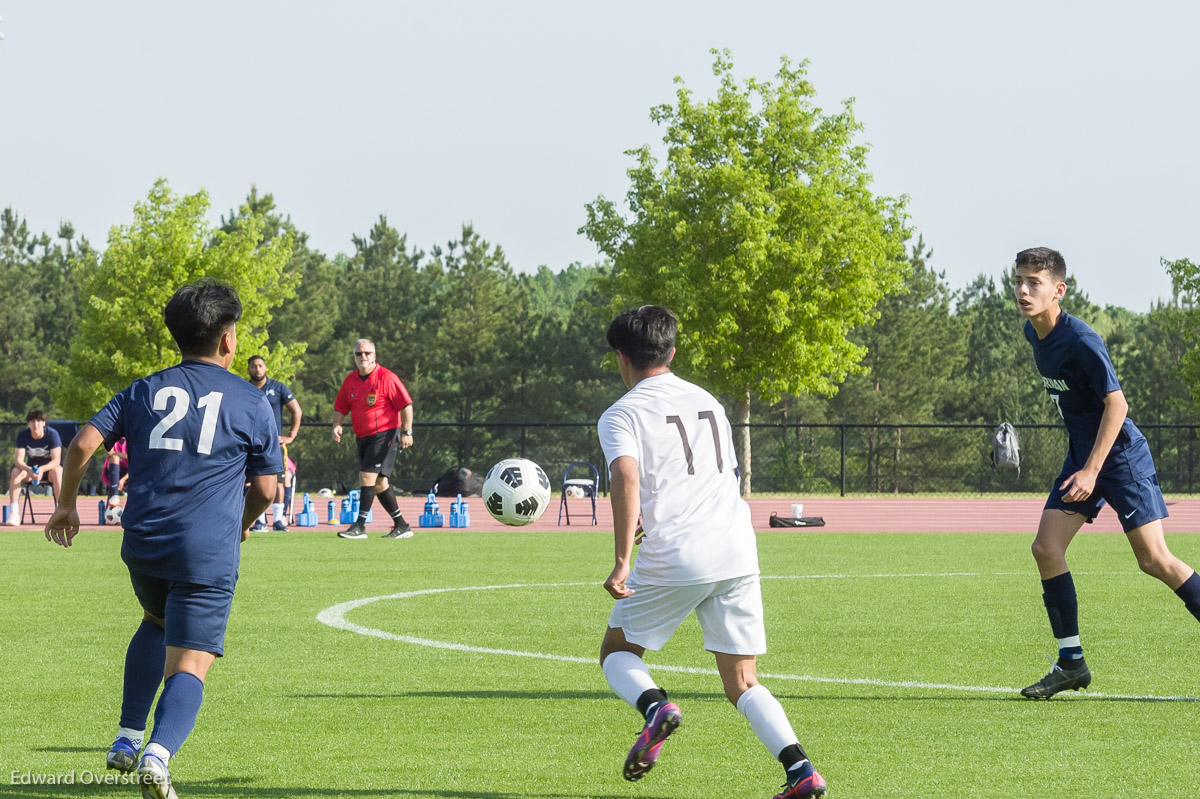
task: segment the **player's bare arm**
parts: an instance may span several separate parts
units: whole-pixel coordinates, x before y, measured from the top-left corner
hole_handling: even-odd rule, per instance
[[[335,442],[340,442],[343,431],[342,425],[346,415],[334,410],[332,418],[332,437]]]
[[[249,487],[246,495],[242,523],[242,541],[248,540],[249,535],[249,528],[254,522],[271,504],[275,497],[278,478],[277,474],[272,473],[265,475],[254,475],[249,477]]]
[[[293,442],[298,434],[302,417],[302,410],[297,400],[293,399],[285,405],[291,413],[291,426],[287,435],[280,436],[280,444],[287,445]]]
[[[1060,488],[1065,491],[1063,498],[1064,502],[1080,501],[1088,498],[1094,490],[1097,477],[1122,427],[1128,411],[1128,404],[1121,390],[1117,390],[1106,395],[1103,401],[1105,406],[1093,448],[1083,468],[1069,477]]]
[[[632,456],[622,456],[615,459],[610,466],[611,480],[610,493],[614,522],[615,566],[604,584],[605,589],[617,600],[635,593],[624,584],[630,572],[634,540],[637,534],[640,509],[640,495],[638,463]]]
[[[71,546],[73,538],[79,531],[79,519],[76,507],[78,487],[91,457],[103,443],[103,435],[92,424],[86,424],[69,445],[63,472],[58,505],[45,526],[45,533],[47,540],[65,547]]]
[[[31,476],[33,475],[32,467],[29,466],[26,461],[26,452],[24,448],[16,448],[14,456],[14,466],[19,470]]]

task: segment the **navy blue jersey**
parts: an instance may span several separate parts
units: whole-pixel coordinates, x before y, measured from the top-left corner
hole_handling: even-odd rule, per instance
[[[232,589],[237,579],[246,475],[276,474],[282,471],[281,454],[269,404],[261,391],[216,364],[187,359],[177,365],[138,380],[111,400],[88,422],[100,431],[108,448],[123,436],[127,439],[129,463],[128,498],[122,521],[125,530],[121,557],[132,570],[160,578]]]
[[[268,377],[260,390],[266,397],[273,411],[278,435],[283,435],[282,408],[294,399],[294,395],[285,385],[278,381]]]
[[[41,439],[34,439],[32,432],[28,427],[18,432],[15,446],[19,449],[25,449],[25,462],[31,466],[40,466],[50,462],[52,458],[52,449],[62,447],[61,436],[52,428],[47,426]]]
[[[1069,434],[1069,451],[1065,466],[1077,472],[1085,464],[1094,446],[1104,409],[1104,397],[1121,388],[1102,338],[1085,323],[1063,311],[1057,322],[1045,339],[1039,339],[1031,323],[1027,321],[1024,331],[1033,348],[1035,361],[1047,392],[1059,411]],[[1140,479],[1156,473],[1145,437],[1127,416],[1101,470],[1099,478],[1124,482]]]

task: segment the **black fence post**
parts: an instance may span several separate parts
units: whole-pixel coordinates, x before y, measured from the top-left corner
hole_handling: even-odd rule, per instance
[[[840,426],[840,492],[842,497],[846,497],[846,428],[844,423]]]

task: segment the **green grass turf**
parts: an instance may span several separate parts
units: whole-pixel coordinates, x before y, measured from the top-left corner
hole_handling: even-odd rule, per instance
[[[474,799],[521,797],[771,797],[783,773],[722,695],[716,675],[657,671],[658,678],[684,710],[684,723],[653,772],[638,784],[622,781],[621,762],[641,723],[635,713],[611,694],[596,664],[433,648],[352,633],[318,623],[319,611],[347,600],[429,589],[510,584],[585,583],[426,594],[368,604],[346,614],[349,621],[397,635],[560,656],[594,658],[611,603],[599,584],[611,568],[611,535],[593,532],[527,533],[419,532],[411,541],[343,541],[325,531],[258,535],[246,544],[225,656],[211,671],[197,728],[171,766],[182,799],[246,797],[462,797]],[[837,799],[925,796],[1194,797],[1200,794],[1200,702],[1069,696],[1034,703],[1004,692],[787,679],[782,675],[1019,688],[1044,675],[1053,648],[1026,535],[873,535],[773,532],[758,535],[770,650],[759,666]],[[83,532],[69,552],[50,545],[39,533],[5,532],[0,615],[4,651],[0,659],[0,797],[136,796],[132,786],[78,784],[100,767],[118,717],[124,649],[140,615],[119,556],[118,532]],[[1200,629],[1170,591],[1139,572],[1122,536],[1084,535],[1070,553],[1081,600],[1081,623],[1096,693],[1200,697],[1196,658]],[[712,669],[693,619],[649,663]],[[1168,539],[1176,555],[1200,565],[1200,536],[1176,535]],[[12,785],[14,774],[75,775],[75,785]],[[928,575],[945,576],[814,577],[805,575]]]

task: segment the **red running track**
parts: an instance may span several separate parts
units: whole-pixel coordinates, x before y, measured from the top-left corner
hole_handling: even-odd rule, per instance
[[[1042,499],[873,497],[869,498],[801,498],[791,499],[749,499],[755,529],[768,531],[771,513],[790,517],[792,502],[803,502],[805,516],[821,516],[826,522],[824,527],[795,529],[786,532],[929,532],[986,532],[1035,533],[1043,504]],[[557,526],[559,503],[557,497],[540,521],[526,528],[509,528],[495,521],[486,513],[479,498],[468,498],[471,522],[467,530],[492,531],[519,529],[542,531],[591,529],[608,532],[613,528],[611,508],[606,497],[597,501],[597,526],[591,526],[591,502],[586,499],[570,499],[571,525]],[[1163,523],[1168,533],[1200,532],[1200,499],[1167,499],[1170,518]],[[1122,532],[1116,514],[1106,506],[1093,524],[1085,527],[1085,532]],[[326,524],[328,500],[315,500],[319,524],[315,527],[292,527],[293,532],[331,532],[343,526]],[[86,529],[102,529],[98,525],[97,497],[80,501],[82,526]],[[26,524],[14,529],[42,528],[53,506],[49,496],[33,499],[34,512],[39,524]],[[400,498],[400,508],[414,528],[424,508],[425,498]],[[370,531],[388,530],[383,511],[376,503]],[[448,518],[451,499],[439,498],[440,510]]]

